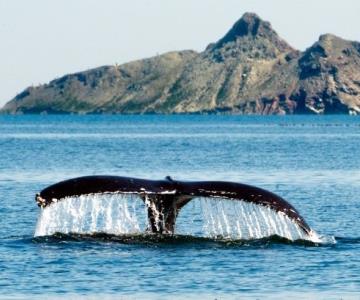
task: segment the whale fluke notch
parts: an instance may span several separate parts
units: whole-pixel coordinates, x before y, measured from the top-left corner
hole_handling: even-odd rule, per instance
[[[149,230],[155,233],[174,233],[176,220],[180,210],[191,200],[198,197],[215,198],[223,198],[236,201],[241,201],[269,208],[274,211],[285,215],[299,226],[299,227],[307,236],[312,232],[309,226],[294,207],[281,197],[269,191],[253,186],[239,183],[220,181],[204,181],[190,182],[173,180],[169,175],[163,180],[149,180],[134,178],[115,176],[87,176],[70,179],[60,182],[43,189],[40,193],[36,194],[35,200],[39,206],[45,208],[53,203],[69,197],[94,194],[137,194],[144,202],[147,207],[148,214]]]

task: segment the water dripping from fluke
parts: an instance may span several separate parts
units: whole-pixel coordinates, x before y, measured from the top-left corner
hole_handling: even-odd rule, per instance
[[[35,238],[42,237],[65,235],[65,237],[99,238],[99,235],[107,238],[134,241],[145,238],[160,241],[183,237],[223,242],[236,241],[257,241],[274,237],[291,241],[306,241],[314,243],[330,242],[328,238],[322,238],[308,225],[293,206],[280,197],[266,190],[252,186],[238,183],[217,181],[187,182],[175,181],[169,177],[164,180],[157,181],[114,176],[88,176],[68,180],[49,186],[36,195],[36,201],[41,208],[35,232]]]

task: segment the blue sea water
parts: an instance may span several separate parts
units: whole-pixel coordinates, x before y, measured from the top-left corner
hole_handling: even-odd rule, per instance
[[[277,117],[211,116],[0,116],[0,298],[68,298],[91,297],[134,299],[154,298],[159,299],[207,298],[211,299],[246,298],[304,298],[321,299],[360,298],[360,118],[347,116],[299,116]],[[252,184],[275,192],[293,204],[312,227],[320,234],[335,238],[336,243],[313,244],[287,242],[277,239],[236,243],[186,238],[172,238],[161,240],[146,239],[129,241],[100,237],[95,238],[62,236],[43,238],[33,238],[39,210],[34,200],[35,193],[55,182],[73,177],[93,174],[106,174],[155,179],[161,179],[168,175],[180,180],[226,180]]]

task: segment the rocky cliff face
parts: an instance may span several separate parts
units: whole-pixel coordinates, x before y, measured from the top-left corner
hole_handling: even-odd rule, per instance
[[[200,113],[273,114],[303,114],[307,113],[324,114],[360,114],[360,43],[347,41],[332,35],[324,35],[312,46],[303,53],[294,49],[278,36],[269,23],[262,20],[255,14],[246,13],[229,31],[225,36],[215,43],[209,45],[203,52],[185,51],[167,53],[156,57],[133,62],[118,66],[106,66],[65,76],[40,86],[27,88],[4,106],[1,112],[10,113]]]

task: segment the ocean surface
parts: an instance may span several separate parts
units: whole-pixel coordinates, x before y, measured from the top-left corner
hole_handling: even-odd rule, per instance
[[[299,116],[277,117],[211,116],[0,116],[0,298],[19,299],[75,298],[134,299],[232,299],[247,298],[360,299],[360,118],[347,116]],[[276,237],[248,240],[201,238],[195,237],[193,228],[196,224],[185,217],[199,209],[189,206],[178,221],[181,235],[165,237],[142,235],[121,237],[104,232],[93,235],[59,233],[52,236],[33,237],[41,210],[34,201],[35,194],[49,185],[68,178],[96,174],[103,174],[158,179],[170,175],[176,180],[226,180],[256,185],[276,193],[289,201],[319,235],[324,237],[323,242],[292,241]]]

